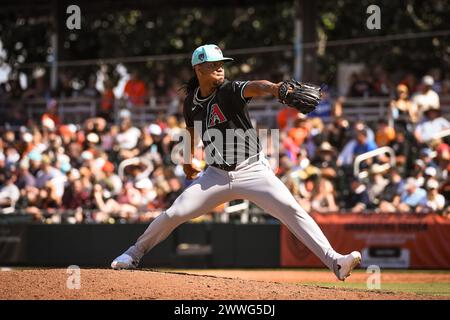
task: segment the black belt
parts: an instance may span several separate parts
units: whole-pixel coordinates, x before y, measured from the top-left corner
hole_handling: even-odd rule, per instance
[[[217,164],[215,163],[210,166],[212,166],[225,171],[234,171],[238,164],[233,164],[229,165],[223,164]]]

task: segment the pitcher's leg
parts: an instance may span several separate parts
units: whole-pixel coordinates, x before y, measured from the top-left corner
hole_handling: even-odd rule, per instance
[[[289,230],[325,264],[329,268],[333,271],[335,259],[342,257],[332,247],[320,228],[312,218],[298,203],[284,184],[270,171],[256,172],[254,179],[238,179],[233,186],[233,190],[238,192],[247,199],[253,202],[264,210],[278,219],[289,228]]]
[[[217,171],[211,170],[207,170],[204,175],[185,190],[175,201],[172,206],[158,216],[148,227],[144,233],[140,236],[135,244],[128,249],[125,253],[138,261],[149,251],[156,245],[168,237],[173,230],[181,224],[189,220],[205,214],[224,202],[230,201],[229,182],[226,175],[220,175]]]

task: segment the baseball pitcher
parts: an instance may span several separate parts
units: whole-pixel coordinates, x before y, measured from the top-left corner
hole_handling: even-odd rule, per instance
[[[200,177],[196,178],[200,171],[189,161],[184,166],[184,171],[188,179],[196,179],[176,200],[172,206],[158,216],[132,246],[111,263],[112,269],[132,269],[137,267],[140,259],[156,245],[167,237],[180,224],[211,211],[220,204],[237,199],[246,199],[251,201],[286,225],[292,233],[310,249],[340,280],[344,280],[361,261],[361,255],[356,250],[346,255],[341,255],[334,250],[317,224],[295,199],[284,184],[276,177],[264,155],[249,117],[247,105],[253,97],[274,96],[283,104],[296,108],[304,114],[312,112],[320,101],[322,95],[318,86],[291,80],[275,83],[266,80],[250,81],[229,81],[225,78],[224,63],[233,59],[224,57],[220,48],[215,45],[204,45],[197,48],[193,53],[191,61],[195,75],[186,86],[187,94],[184,104],[184,116],[191,138],[191,158],[194,150],[194,127],[198,128],[207,154],[211,154],[208,167]],[[221,137],[226,137],[230,130],[239,138],[232,141]]]

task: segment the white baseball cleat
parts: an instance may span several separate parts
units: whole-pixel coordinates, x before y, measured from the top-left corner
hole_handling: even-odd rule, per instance
[[[126,254],[122,254],[115,259],[114,260],[111,264],[111,268],[116,270],[127,269],[136,269],[137,266],[139,262],[134,260],[130,255]]]
[[[337,259],[334,264],[334,271],[336,275],[339,280],[344,281],[351,273],[353,269],[361,263],[361,255],[358,251],[354,251],[342,257]]]

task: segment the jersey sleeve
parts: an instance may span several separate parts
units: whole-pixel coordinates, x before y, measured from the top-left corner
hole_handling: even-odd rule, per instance
[[[190,95],[189,95],[185,98],[183,106],[183,114],[186,125],[186,127],[190,128],[194,127],[194,123],[192,115],[192,96]],[[190,102],[191,100],[191,103],[188,102]]]
[[[241,109],[245,107],[251,100],[251,98],[245,98],[243,93],[246,86],[249,82],[250,81],[230,81],[223,85],[223,90],[226,95],[229,95],[233,106],[237,109]]]

